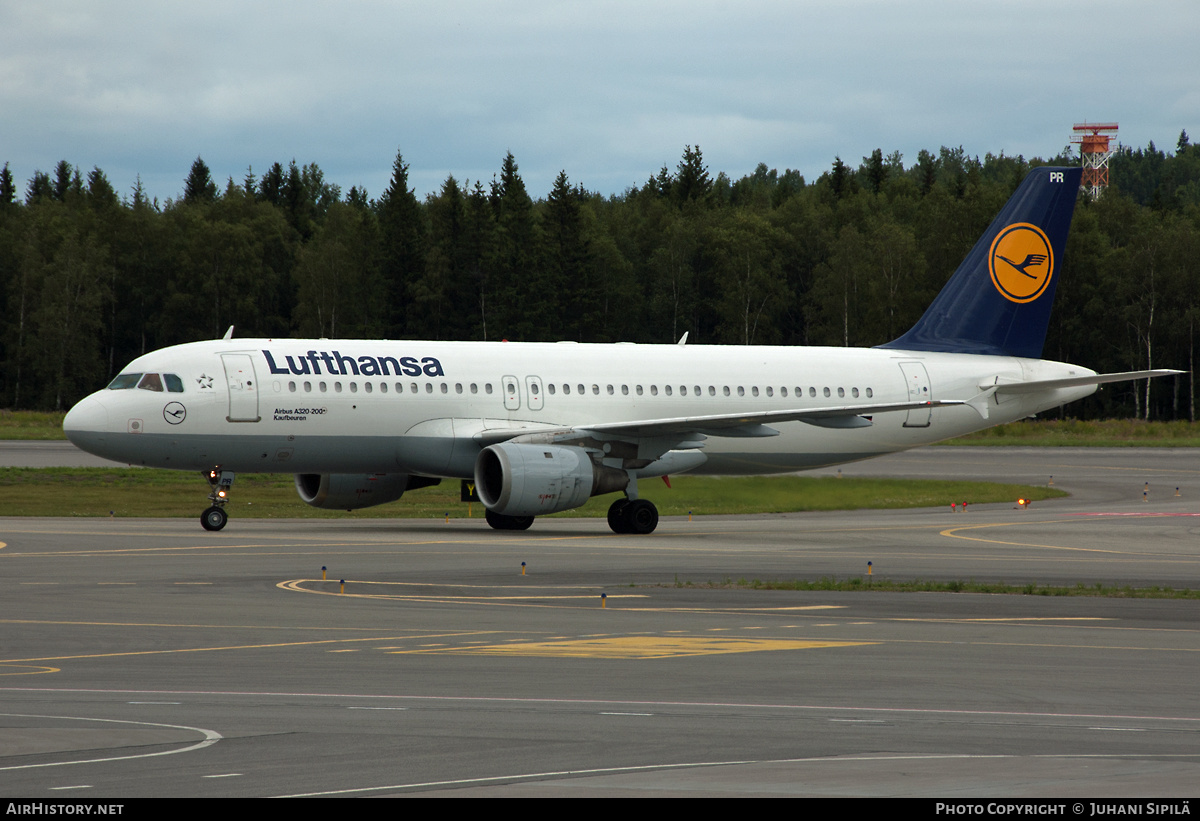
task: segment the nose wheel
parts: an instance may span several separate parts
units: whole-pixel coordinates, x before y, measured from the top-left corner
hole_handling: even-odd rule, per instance
[[[200,521],[203,528],[208,531],[218,531],[224,528],[228,521],[228,515],[224,508],[228,501],[229,492],[235,477],[233,472],[223,471],[218,467],[207,471],[204,475],[210,486],[211,491],[208,497],[213,504],[201,514]]]
[[[203,512],[200,519],[204,529],[210,531],[219,531],[225,526],[228,520],[228,515],[223,508],[213,505]]]

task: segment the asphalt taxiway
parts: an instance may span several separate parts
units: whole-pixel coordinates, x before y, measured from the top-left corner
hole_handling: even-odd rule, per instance
[[[0,784],[5,794],[66,800],[137,796],[419,795],[830,795],[1163,797],[1189,795],[1200,781],[1200,602],[1190,600],[770,591],[703,587],[707,581],[860,576],[871,561],[872,578],[967,579],[1035,583],[1200,587],[1200,459],[1190,450],[1057,450],[932,448],[841,468],[845,475],[901,475],[1053,483],[1073,496],[1020,510],[1009,504],[901,511],[664,519],[652,537],[614,536],[599,520],[540,520],[525,534],[491,532],[480,520],[232,520],[225,531],[206,534],[194,520],[0,518]]]

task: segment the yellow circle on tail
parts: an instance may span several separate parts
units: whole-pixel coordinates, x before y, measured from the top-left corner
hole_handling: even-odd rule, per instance
[[[988,266],[993,284],[1006,299],[1018,303],[1033,302],[1044,293],[1051,280],[1054,267],[1053,251],[1046,235],[1039,227],[1028,223],[1016,223],[1008,226],[1000,231],[992,243],[988,258]]]

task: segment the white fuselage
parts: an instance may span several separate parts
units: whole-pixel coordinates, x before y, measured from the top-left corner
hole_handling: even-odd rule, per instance
[[[177,375],[183,390],[130,387],[98,391],[75,406],[64,424],[70,438],[86,450],[117,461],[162,468],[297,473],[407,473],[468,479],[487,432],[521,429],[586,428],[590,425],[925,400],[973,400],[992,385],[1092,375],[1089,369],[1063,363],[1000,356],[846,348],[544,343],[228,339],[175,346],[138,357],[122,373]],[[964,405],[871,414],[869,427],[831,428],[794,420],[770,425],[780,435],[730,435],[708,430],[696,472],[738,474],[786,472],[857,460],[934,442],[1021,418],[1087,396],[1095,385],[986,397],[986,418],[977,408]]]

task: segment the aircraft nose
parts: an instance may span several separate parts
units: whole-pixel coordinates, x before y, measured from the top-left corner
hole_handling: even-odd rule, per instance
[[[98,398],[94,396],[89,396],[80,401],[66,414],[63,424],[63,428],[67,438],[77,446],[87,450],[86,444],[96,434],[102,435],[108,431],[108,411]]]

